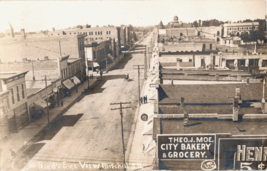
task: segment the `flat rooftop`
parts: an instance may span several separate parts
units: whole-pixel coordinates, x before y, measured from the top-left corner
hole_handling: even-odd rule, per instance
[[[189,118],[188,125],[189,126],[184,126],[184,123],[183,118],[154,118],[153,123],[153,138],[156,138],[157,134],[184,134],[207,133],[229,133],[233,135],[266,135],[267,133],[267,121],[266,119],[260,120],[245,120],[237,122],[233,122],[232,120],[228,119],[223,119],[209,118],[205,119],[203,118],[197,119]]]
[[[0,39],[0,49],[1,61],[5,63],[17,61],[18,62],[23,60],[23,58],[28,58],[26,59],[33,60],[42,59],[46,56],[48,56],[50,60],[51,59],[55,59],[59,57],[60,57],[60,53],[59,40],[60,42],[61,48],[61,52],[62,56],[69,55],[70,55],[70,58],[77,58],[79,57],[77,43],[77,36],[57,36],[53,37],[28,37],[25,39],[18,38],[10,39]]]
[[[19,76],[20,75],[25,74],[29,71],[19,72],[21,71],[15,71],[11,72],[0,72],[0,80],[3,79],[9,79],[13,77]]]
[[[159,104],[180,104],[182,96],[184,99],[184,103],[193,104],[225,104],[225,103],[229,104],[233,103],[233,98],[235,94],[236,88],[240,88],[241,100],[244,101],[261,101],[263,93],[262,94],[263,88],[263,83],[252,83],[247,85],[246,83],[240,84],[241,83],[235,84],[207,84],[200,84],[190,85],[192,84],[184,85],[160,85],[158,90],[159,92]],[[265,92],[265,99],[267,99],[267,95]]]

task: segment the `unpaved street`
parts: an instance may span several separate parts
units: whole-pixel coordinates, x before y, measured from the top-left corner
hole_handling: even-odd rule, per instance
[[[110,103],[115,102],[131,102],[131,109],[123,109],[124,137],[125,148],[127,148],[129,137],[136,112],[136,110],[138,99],[138,77],[137,70],[133,69],[133,65],[144,65],[144,54],[136,53],[131,55],[127,55],[120,65],[113,70],[106,74],[104,74],[102,80],[97,82],[97,84],[91,89],[90,94],[85,96],[82,100],[78,102],[67,111],[51,128],[51,129],[43,133],[33,145],[29,147],[25,154],[32,157],[30,161],[24,168],[27,169],[46,169],[50,170],[49,167],[58,166],[58,170],[65,164],[66,169],[75,169],[74,167],[78,167],[77,169],[84,169],[80,164],[89,163],[115,163],[122,164],[123,162],[122,140],[121,129],[121,120],[119,110],[110,110],[111,108],[118,107],[120,105],[111,106]],[[124,81],[124,76],[128,72],[132,81]],[[140,43],[147,43],[151,37],[149,36]],[[140,75],[142,84],[144,75],[143,69]],[[126,106],[130,105],[122,105]]]

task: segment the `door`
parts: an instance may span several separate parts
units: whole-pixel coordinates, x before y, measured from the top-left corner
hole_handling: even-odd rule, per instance
[[[205,59],[201,59],[201,66],[205,68]]]
[[[234,60],[226,60],[226,67],[228,67],[230,69],[234,69],[235,68],[234,65]]]
[[[21,105],[15,109],[14,108],[14,113],[17,127],[18,131],[20,129],[29,122],[28,117],[27,107],[27,103],[25,103]]]

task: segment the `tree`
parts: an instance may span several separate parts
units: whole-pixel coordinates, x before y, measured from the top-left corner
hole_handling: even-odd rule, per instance
[[[195,20],[192,25],[194,26],[192,27],[198,27],[198,24],[196,20]]]

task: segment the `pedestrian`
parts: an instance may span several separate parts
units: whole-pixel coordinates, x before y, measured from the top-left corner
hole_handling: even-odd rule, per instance
[[[101,69],[100,73],[101,79],[102,81],[102,75],[103,73]]]
[[[11,160],[12,162],[16,154],[12,149],[10,149],[11,155]]]
[[[140,98],[141,104],[143,103],[143,97]]]
[[[63,106],[63,99],[61,102],[61,106]]]
[[[144,96],[144,100],[145,98],[144,103],[146,103],[146,96]]]
[[[144,105],[146,102],[146,96],[143,97],[144,101]]]
[[[147,95],[145,96],[146,102],[147,104]]]

